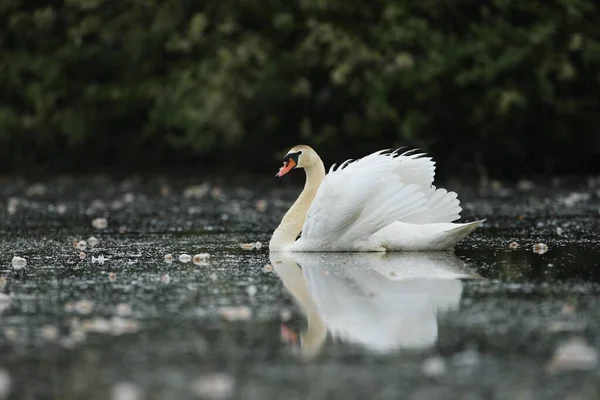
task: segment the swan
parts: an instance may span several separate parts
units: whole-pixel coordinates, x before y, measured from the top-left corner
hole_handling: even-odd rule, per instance
[[[307,323],[299,335],[300,343],[294,343],[303,358],[312,359],[323,350],[328,338],[361,347],[371,352],[382,354],[402,349],[428,349],[435,345],[438,338],[438,316],[442,313],[458,310],[463,289],[463,279],[481,279],[479,275],[469,269],[464,262],[452,252],[335,253],[293,252],[272,252],[270,256],[270,262],[287,291],[292,295]]]
[[[465,223],[453,223],[459,216],[461,209],[456,193],[433,186],[435,162],[423,153],[417,154],[414,149],[401,153],[402,149],[394,150],[380,150],[355,161],[347,160],[338,167],[334,164],[326,174],[324,164],[314,149],[306,145],[296,145],[283,157],[283,164],[276,176],[281,177],[295,169],[304,169],[306,176],[304,189],[284,216],[272,236],[269,245],[269,251],[310,252],[341,251],[365,252],[449,250],[477,228],[484,220]]]

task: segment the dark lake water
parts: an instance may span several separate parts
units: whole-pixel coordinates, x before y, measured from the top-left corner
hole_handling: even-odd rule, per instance
[[[267,240],[300,189],[281,182],[228,185],[159,178],[135,178],[113,181],[101,177],[72,179],[64,177],[37,183],[10,179],[0,186],[3,202],[0,208],[0,399],[280,399],[595,399],[600,397],[600,374],[597,367],[600,344],[600,181],[500,187],[485,193],[450,185],[461,197],[464,221],[487,218],[486,223],[451,252],[380,254],[269,254]],[[25,268],[12,267],[14,256],[26,258]],[[205,254],[199,260],[180,262],[179,256]],[[259,248],[244,249],[241,245],[260,242]]]

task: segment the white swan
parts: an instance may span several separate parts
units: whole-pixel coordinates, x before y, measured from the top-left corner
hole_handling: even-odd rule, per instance
[[[438,337],[437,317],[439,313],[458,309],[463,287],[461,279],[480,278],[477,274],[469,270],[461,259],[451,252],[343,253],[308,253],[272,252],[269,257],[275,271],[288,291],[292,294],[307,321],[307,327],[300,334],[300,352],[304,358],[312,358],[321,352],[328,337],[359,346],[373,352],[382,353],[403,349],[426,349],[434,345]]]
[[[383,251],[448,250],[478,227],[484,220],[467,223],[451,223],[459,217],[461,209],[456,193],[433,186],[435,163],[430,158],[412,151],[405,152],[382,150],[355,161],[348,160],[335,169],[335,163],[326,175],[322,160],[310,146],[299,145],[292,148],[284,157],[284,164],[276,175],[280,177],[297,168],[303,168],[307,174],[304,189],[272,235],[269,247],[270,251]]]

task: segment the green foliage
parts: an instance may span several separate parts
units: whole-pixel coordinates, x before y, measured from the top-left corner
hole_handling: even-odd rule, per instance
[[[578,172],[591,168],[600,150],[600,122],[597,99],[600,88],[600,11],[595,0],[497,0],[486,2],[471,0],[380,1],[304,0],[295,3],[282,0],[203,1],[181,0],[74,0],[43,2],[28,0],[2,0],[0,10],[0,168],[25,169],[33,164],[59,168],[76,168],[118,162],[141,166],[178,163],[210,164],[244,162],[247,168],[273,167],[273,155],[301,142],[314,145],[329,162],[360,156],[369,151],[402,145],[422,146],[449,169],[469,174],[476,166],[499,176],[513,176],[533,172]]]

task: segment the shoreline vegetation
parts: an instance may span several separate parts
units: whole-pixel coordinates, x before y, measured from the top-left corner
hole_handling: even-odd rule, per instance
[[[597,96],[600,90],[600,9],[593,0],[534,1],[522,2],[499,0],[484,4],[475,0],[448,2],[306,0],[293,5],[285,1],[146,1],[70,0],[52,5],[20,0],[0,4],[0,133],[0,171],[3,175],[92,171],[118,165],[121,170],[204,169],[267,173],[277,169],[280,155],[293,144],[306,143],[319,150],[328,165],[385,148],[405,146],[421,148],[437,161],[439,177],[464,176],[486,182],[534,176],[599,173],[600,131]]]

